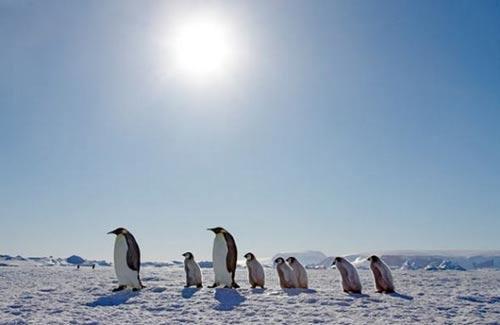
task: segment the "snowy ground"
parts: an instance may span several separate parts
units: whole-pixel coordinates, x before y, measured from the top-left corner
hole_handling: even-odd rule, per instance
[[[128,323],[174,324],[179,323],[213,324],[226,323],[283,323],[292,324],[315,323],[364,324],[412,323],[439,324],[500,324],[500,271],[492,270],[429,272],[425,271],[393,271],[399,294],[391,295],[373,293],[370,271],[359,270],[365,295],[351,296],[341,292],[337,270],[309,270],[310,285],[312,289],[308,291],[292,290],[286,292],[279,289],[275,270],[267,269],[267,290],[248,289],[245,269],[239,269],[237,276],[242,289],[183,289],[184,274],[181,268],[143,268],[142,273],[143,281],[147,288],[139,292],[125,292],[114,294],[109,291],[116,285],[113,268],[106,267],[93,270],[88,268],[20,266],[16,267],[0,267],[0,324],[15,324],[32,323],[36,324],[57,323],[71,324]],[[208,285],[213,278],[211,269],[204,269],[204,279]]]

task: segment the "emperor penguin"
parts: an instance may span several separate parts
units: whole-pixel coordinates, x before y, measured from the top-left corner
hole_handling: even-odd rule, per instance
[[[265,280],[265,275],[264,270],[261,264],[255,257],[253,253],[250,252],[244,255],[246,259],[246,264],[248,271],[248,277],[252,288],[259,286],[264,290]]]
[[[223,285],[228,288],[239,288],[239,285],[234,281],[237,261],[237,248],[233,236],[228,231],[221,227],[216,227],[214,228],[208,228],[207,230],[214,232],[215,236],[213,248],[213,267],[215,275],[214,284],[208,288],[214,288],[220,285]]]
[[[275,259],[274,263],[275,263],[279,278],[280,286],[282,289],[293,288],[297,288],[298,286],[298,281],[292,269],[285,261],[282,257],[278,257],[280,258]]]
[[[140,249],[133,235],[126,229],[120,227],[108,233],[109,234],[115,234],[116,236],[114,248],[114,266],[118,281],[119,286],[112,291],[120,291],[130,286],[135,291],[144,288],[139,277],[140,265]]]
[[[376,292],[381,293],[394,293],[395,289],[392,276],[390,269],[378,256],[372,255],[366,260],[370,261],[370,268],[373,274],[375,284]]]
[[[354,265],[350,263],[347,259],[340,257],[336,257],[333,262],[331,266],[335,265],[340,274],[342,279],[341,283],[344,293],[356,293],[361,294],[362,288],[358,273]]]
[[[298,287],[300,288],[307,289],[308,287],[308,280],[307,273],[305,269],[301,263],[294,257],[288,257],[286,260],[292,269],[293,272],[298,282]]]
[[[192,253],[191,252],[187,252],[182,255],[185,257],[184,264],[186,275],[186,283],[185,288],[187,288],[194,285],[198,288],[202,288],[202,276],[201,271],[199,266],[194,259],[194,257]]]

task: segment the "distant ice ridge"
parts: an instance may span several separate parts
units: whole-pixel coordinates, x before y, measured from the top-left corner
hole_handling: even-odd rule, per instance
[[[466,269],[454,262],[449,260],[443,260],[441,263],[433,262],[426,266],[424,269],[428,271],[451,270],[465,271]]]
[[[0,267],[5,267],[12,266],[12,267],[24,265],[41,266],[63,266],[68,267],[70,266],[75,267],[79,265],[83,267],[97,266],[104,267],[108,267],[112,266],[112,263],[104,260],[89,260],[77,255],[73,255],[67,258],[55,258],[51,256],[47,257],[28,257],[4,255],[0,255]],[[142,262],[140,266],[147,267],[183,267],[183,261],[172,260],[174,261],[156,261],[152,262],[148,261]],[[199,264],[201,268],[212,268],[212,261],[200,261]]]
[[[500,269],[500,251],[388,251],[382,252],[372,252],[381,257],[392,269],[411,270],[425,269],[431,271],[460,270],[469,270],[487,268]],[[0,267],[25,265],[46,266],[89,266],[93,265],[102,266],[111,266],[111,263],[103,260],[88,260],[77,255],[73,255],[67,258],[41,257],[29,257],[0,255]],[[273,267],[274,258],[294,256],[308,269],[323,269],[330,268],[335,256],[328,256],[319,251],[304,251],[302,252],[284,252],[276,254],[271,258],[260,258],[261,263],[266,267]],[[359,253],[361,254],[342,255],[360,269],[369,269],[369,262],[365,259],[373,253]],[[183,267],[183,261],[142,262],[142,267]],[[212,261],[199,261],[200,268],[212,268]],[[245,263],[242,259],[238,265],[244,267]]]
[[[324,261],[327,257],[325,254],[319,251],[302,251],[304,252],[299,252],[279,253],[275,254],[270,261],[265,261],[267,265],[268,263],[272,264],[276,258],[281,257],[285,259],[292,256],[296,258],[300,263],[306,266],[311,265],[316,265]]]
[[[390,251],[386,252],[373,252],[380,257],[393,269],[412,270],[424,269],[429,270],[466,270],[486,268],[493,268],[500,269],[500,251],[403,251]],[[323,253],[317,252],[308,256],[309,252],[301,253],[281,253],[276,256],[289,256],[293,254],[297,254],[307,261],[314,261],[311,263],[304,263],[308,269],[319,269],[330,268],[335,256],[330,256],[316,262],[315,260]],[[366,258],[373,253],[360,253],[361,254],[342,255],[353,263],[357,268],[364,269],[369,268],[369,263]]]
[[[52,256],[46,257],[28,257],[4,255],[0,255],[0,265],[5,266],[15,266],[29,264],[35,266],[77,266],[75,265],[88,266],[94,265],[103,266],[109,266],[112,264],[103,260],[87,260],[77,255],[73,255],[67,258],[56,258]]]

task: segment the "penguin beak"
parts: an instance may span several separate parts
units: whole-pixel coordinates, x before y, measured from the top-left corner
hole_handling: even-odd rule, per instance
[[[111,231],[106,234],[114,234],[114,231]]]
[[[209,231],[215,232],[215,228],[207,228],[208,232]]]
[[[331,266],[332,266],[336,265],[336,261],[335,260],[333,261]]]

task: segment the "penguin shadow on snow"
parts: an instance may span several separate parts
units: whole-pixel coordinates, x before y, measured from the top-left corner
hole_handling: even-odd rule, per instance
[[[247,299],[244,297],[236,290],[228,288],[218,288],[215,290],[215,294],[214,298],[220,303],[214,307],[215,310],[224,311],[228,311],[232,310],[238,306]]]
[[[302,293],[307,294],[313,294],[317,293],[317,291],[313,289],[292,288],[287,288],[289,289],[283,289],[284,292],[289,296],[296,296],[302,294]]]
[[[115,306],[120,305],[125,303],[131,298],[135,297],[139,295],[138,291],[125,290],[120,292],[115,293],[99,297],[94,301],[90,303],[86,303],[88,307],[111,306]]]
[[[250,292],[253,294],[263,294],[266,290],[266,288],[250,288]]]
[[[414,299],[412,296],[407,295],[396,292],[386,294],[388,295],[395,298],[399,298],[401,299],[410,301]]]
[[[193,288],[189,287],[187,288],[183,288],[181,292],[182,297],[186,299],[192,298],[197,292],[201,290],[201,288]]]
[[[370,296],[368,294],[358,293],[347,293],[348,296],[354,298],[369,298]]]

